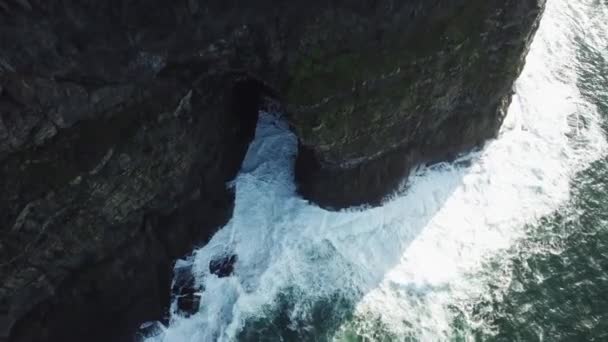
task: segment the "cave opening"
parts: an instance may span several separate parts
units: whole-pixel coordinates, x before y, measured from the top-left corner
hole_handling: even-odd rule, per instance
[[[228,108],[232,120],[236,120],[233,126],[236,130],[234,137],[238,140],[237,144],[245,149],[239,156],[244,156],[255,136],[256,129],[258,122],[260,112],[264,111],[278,113],[283,113],[282,106],[277,92],[270,86],[261,80],[249,75],[242,75],[233,82],[230,90]],[[240,169],[243,161],[239,158],[237,167]]]
[[[260,110],[269,110],[269,107],[278,106],[278,97],[276,91],[267,84],[262,81],[251,76],[243,76],[235,81],[232,87],[230,99],[230,111],[239,121],[239,125],[242,129],[241,137],[249,144],[254,137]]]

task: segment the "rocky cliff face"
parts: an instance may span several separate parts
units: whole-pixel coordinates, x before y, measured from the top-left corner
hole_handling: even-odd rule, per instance
[[[369,203],[375,204],[396,188],[413,166],[422,163],[449,159],[480,144],[497,133],[511,99],[513,82],[520,73],[529,44],[537,27],[545,0],[455,0],[451,1],[432,1],[370,2],[370,8],[334,10],[330,8],[319,14],[316,21],[307,27],[297,60],[291,66],[291,77],[287,97],[291,115],[301,141],[297,170],[301,193],[324,206],[339,207]]]
[[[253,133],[262,98],[271,96],[281,102],[301,142],[296,174],[302,195],[330,208],[380,201],[417,163],[444,159],[478,145],[497,132],[545,0],[369,1],[251,1],[247,2],[186,0],[169,2],[158,0],[80,1],[0,0],[0,341],[130,341],[132,331],[144,320],[160,318],[168,300],[172,261],[211,236],[230,216],[233,196],[225,184],[235,176]]]
[[[168,302],[173,260],[189,252],[194,244],[202,243],[231,216],[232,194],[225,184],[235,176],[254,131],[261,87],[243,72],[231,69],[223,51],[208,49],[202,57],[178,27],[173,11],[180,8],[133,4],[119,8],[100,2],[75,2],[71,5],[42,1],[38,3],[0,3],[0,199],[0,337],[16,341],[111,341],[130,340],[130,335],[142,321],[161,318]]]

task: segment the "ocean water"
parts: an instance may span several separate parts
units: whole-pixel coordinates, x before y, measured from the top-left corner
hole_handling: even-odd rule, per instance
[[[292,172],[298,142],[277,113],[261,113],[255,137],[235,183],[236,199],[233,219],[205,246],[175,267],[191,265],[197,283],[202,287],[200,310],[189,318],[178,313],[174,302],[169,325],[160,325],[148,342],[251,341],[608,341],[608,57],[608,2],[601,0],[548,0],[546,12],[530,51],[524,71],[515,86],[516,94],[498,138],[453,162],[420,168],[404,181],[403,188],[379,207],[328,212],[297,197]],[[234,254],[238,256],[233,275],[222,279],[209,273],[209,261]]]

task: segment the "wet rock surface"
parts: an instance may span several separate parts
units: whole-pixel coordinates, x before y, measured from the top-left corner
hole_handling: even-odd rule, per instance
[[[163,331],[163,327],[162,323],[158,322],[144,322],[139,328],[135,335],[134,342],[144,342],[148,338],[154,337],[160,335]]]
[[[229,256],[221,257],[210,261],[209,265],[209,269],[210,273],[216,275],[220,278],[228,277],[233,274],[234,269],[234,265],[237,260],[237,255],[231,255]]]
[[[131,0],[62,2],[34,0],[0,0],[0,280],[0,341],[130,341],[141,322],[161,319],[168,309],[173,263],[197,245],[204,244],[231,215],[233,195],[225,184],[235,177],[254,132],[261,97],[270,96],[281,102],[301,144],[296,170],[300,193],[324,206],[337,208],[357,204],[379,202],[416,163],[446,158],[478,145],[497,132],[543,6],[543,0],[476,1],[303,1],[281,2],[266,0],[252,2]],[[218,277],[232,273],[234,260],[210,268]],[[195,301],[182,304],[194,311]]]
[[[180,267],[176,267],[174,271],[174,277],[172,291],[174,299],[176,299],[177,309],[179,313],[185,316],[190,316],[198,311],[200,304],[200,293],[203,289],[196,284],[194,275],[192,272],[192,265]]]

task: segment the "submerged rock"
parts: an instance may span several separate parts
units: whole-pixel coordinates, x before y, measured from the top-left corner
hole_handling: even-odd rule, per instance
[[[200,293],[203,289],[196,284],[195,278],[192,272],[192,265],[188,264],[187,266],[179,267],[175,268],[173,285],[172,289],[172,293],[177,305],[177,311],[184,316],[189,316],[198,312],[201,297]]]
[[[250,1],[246,2],[133,0],[60,2],[36,0],[0,2],[0,280],[0,341],[129,341],[142,322],[161,319],[169,304],[172,262],[206,241],[230,217],[233,195],[224,184],[235,176],[253,135],[261,98],[268,95],[280,101],[301,142],[296,171],[301,194],[329,208],[379,202],[416,163],[447,158],[478,145],[496,134],[510,99],[512,85],[523,64],[523,58],[538,22],[545,0],[366,1]],[[218,277],[231,274],[235,259],[209,267]],[[183,306],[197,306],[193,300]]]
[[[187,317],[188,317],[198,312],[200,305],[201,296],[197,292],[192,290],[191,292],[186,292],[181,294],[177,299],[177,306],[179,313]]]
[[[134,342],[145,342],[147,338],[157,337],[163,333],[163,326],[161,322],[156,321],[154,322],[147,322],[142,324],[139,328],[135,335]]]
[[[223,257],[216,259],[210,261],[209,266],[209,270],[211,274],[215,274],[220,278],[231,276],[234,270],[234,265],[237,260],[237,256],[233,254],[229,256]]]

